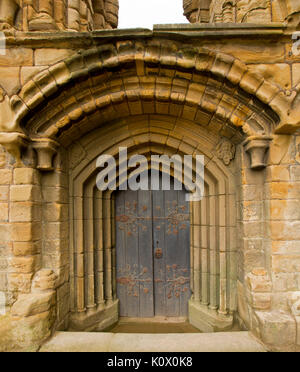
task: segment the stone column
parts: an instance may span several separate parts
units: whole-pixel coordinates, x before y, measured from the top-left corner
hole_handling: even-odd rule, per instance
[[[264,183],[266,170],[261,167],[258,169],[252,167],[253,161],[247,152],[247,148],[242,146],[238,149],[241,153],[241,162],[239,166],[241,170],[240,184],[238,187],[238,235],[239,239],[238,244],[237,259],[238,281],[237,285],[238,291],[238,315],[242,324],[249,329],[252,323],[252,305],[249,299],[247,289],[247,279],[249,274],[256,270],[260,270],[267,275],[266,263],[266,243],[264,238],[266,234],[264,196]]]
[[[54,0],[38,0],[36,9],[32,3],[30,6],[30,10],[28,20],[28,27],[29,31],[49,31],[56,30],[57,26],[54,19]]]
[[[296,343],[300,347],[300,342],[296,338],[296,329],[299,325],[297,317],[297,304],[300,287],[300,254],[299,250],[300,232],[300,149],[300,136],[276,135],[271,145],[269,161],[265,183],[266,217],[267,233],[269,240],[265,246],[267,261],[273,288],[272,293],[272,303],[268,312],[262,311],[256,313],[259,324],[259,335],[265,343],[271,345],[273,349],[280,348],[292,349]]]
[[[59,30],[65,30],[67,26],[67,0],[54,0],[54,18],[56,23]]]
[[[300,140],[298,136],[284,135],[276,135],[270,145],[269,159],[265,170],[249,169],[250,159],[245,156],[242,177],[241,226],[240,233],[242,237],[239,265],[238,300],[239,305],[238,310],[239,315],[250,330],[267,345],[273,350],[295,350],[297,343],[299,349],[300,343],[296,338],[299,325],[300,273],[300,256],[299,252],[300,228],[300,212],[299,208],[300,196],[300,161],[299,148]],[[244,156],[247,149],[247,145],[244,149]]]
[[[104,29],[106,24],[105,15],[105,9],[104,0],[94,0],[93,3],[94,13],[93,17],[94,23],[94,29],[97,30]]]
[[[8,285],[8,280],[11,280],[9,265],[13,255],[13,250],[12,233],[9,222],[10,189],[13,182],[13,168],[8,166],[9,162],[8,155],[4,148],[0,146],[0,291],[4,299],[7,310],[7,312],[15,300],[16,296],[15,291],[10,291]],[[2,308],[2,313],[5,311]]]
[[[232,1],[225,1],[223,5],[223,22],[226,23],[231,23],[235,22],[235,14],[234,9],[235,11],[234,2]]]
[[[201,0],[183,0],[184,15],[185,15],[190,22],[190,23],[194,23],[199,22],[200,1]]]
[[[105,13],[106,27],[107,28],[117,28],[118,24],[118,17],[119,5],[119,1],[117,0],[104,0]]]
[[[67,315],[69,311],[68,264],[68,243],[62,240],[67,238],[67,216],[67,197],[61,195],[59,187],[67,184],[66,179],[56,181],[56,173],[52,172],[53,176],[47,179],[46,188],[41,173],[54,168],[52,164],[53,155],[53,141],[47,142],[45,148],[45,141],[31,143],[27,140],[27,147],[23,149],[25,139],[19,134],[14,133],[6,138],[2,135],[1,139],[9,152],[3,150],[0,154],[3,161],[0,171],[0,230],[2,242],[0,240],[0,288],[4,291],[7,308],[6,329],[22,329],[22,337],[15,339],[14,333],[7,335],[6,343],[10,343],[10,336],[14,345],[14,350],[27,351],[35,351],[45,339],[49,337],[55,325],[64,329],[67,324]],[[59,173],[63,167],[55,163],[55,168]],[[65,208],[55,202],[65,200]],[[38,154],[36,162],[34,156],[35,150]],[[4,323],[0,324],[0,332]],[[10,138],[16,141],[9,142]],[[59,306],[55,306],[58,300]]]
[[[80,0],[79,6],[80,22],[80,31],[82,32],[86,32],[89,30],[91,30],[91,25],[89,25],[88,20],[88,13],[90,12],[90,8],[88,6],[88,2],[84,0]]]
[[[14,23],[16,12],[19,7],[18,2],[11,0],[1,0],[0,5],[0,29],[9,28],[14,26]]]
[[[80,0],[69,0],[68,3],[68,29],[71,31],[79,31],[80,29]]]
[[[0,249],[1,253],[0,288],[4,291],[6,299],[6,316],[4,322],[0,318],[0,337],[7,337],[1,345],[9,350],[22,351],[36,351],[43,341],[51,335],[53,320],[53,311],[55,307],[55,298],[54,285],[46,287],[47,293],[35,293],[33,283],[41,269],[42,261],[41,257],[42,249],[42,218],[40,178],[38,171],[31,166],[15,162],[8,153],[1,152],[1,157],[7,157],[7,163],[0,170],[1,197],[0,212],[0,231],[1,238]],[[20,330],[22,337],[16,337],[14,330]]]
[[[9,221],[11,229],[11,238],[13,242],[13,255],[11,261],[11,271],[9,275],[9,286],[10,290],[22,293],[30,293],[31,289],[31,281],[34,275],[41,267],[41,196],[38,171],[32,168],[26,167],[19,167],[14,169],[13,174],[12,184],[10,188],[10,196]]]
[[[70,289],[69,286],[69,250],[68,195],[68,180],[65,163],[63,160],[67,157],[61,148],[59,152],[54,159],[53,170],[45,171],[41,174],[42,195],[43,201],[42,207],[43,213],[42,219],[43,223],[42,230],[43,241],[42,250],[42,264],[43,268],[53,270],[57,276],[56,284],[57,298],[57,307],[56,322],[59,329],[66,329],[68,322],[67,316],[69,312]]]

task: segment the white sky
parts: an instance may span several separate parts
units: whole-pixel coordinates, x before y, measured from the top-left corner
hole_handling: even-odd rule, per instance
[[[135,28],[139,27],[152,29],[153,24],[188,23],[187,19],[183,15],[183,0],[119,0],[120,9],[119,14],[119,24],[118,28]]]

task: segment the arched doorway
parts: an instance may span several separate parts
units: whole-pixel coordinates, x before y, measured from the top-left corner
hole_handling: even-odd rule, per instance
[[[124,214],[116,209],[116,193],[109,190],[102,192],[96,187],[96,178],[100,171],[96,167],[96,160],[102,153],[112,155],[116,160],[117,169],[116,182],[118,188],[120,179],[119,147],[128,146],[128,159],[135,155],[145,156],[149,165],[152,155],[167,155],[171,157],[175,154],[182,156],[192,154],[204,155],[205,165],[205,195],[202,201],[189,203],[190,243],[185,245],[190,248],[190,284],[191,294],[188,299],[189,321],[201,329],[209,322],[215,321],[213,315],[220,324],[219,328],[232,325],[232,314],[236,308],[236,268],[235,261],[237,245],[236,238],[236,197],[231,170],[235,169],[234,161],[228,168],[214,157],[213,152],[220,140],[195,124],[188,126],[188,122],[180,121],[174,126],[174,120],[171,116],[146,117],[135,116],[122,121],[122,131],[118,120],[110,124],[107,136],[103,134],[109,127],[102,127],[88,134],[81,139],[81,143],[87,143],[84,153],[79,143],[72,145],[69,150],[72,170],[70,177],[69,194],[73,196],[70,211],[71,216],[70,239],[74,260],[71,285],[72,329],[105,329],[107,322],[111,323],[118,320],[121,300],[117,288],[117,268],[116,219]],[[189,136],[182,141],[178,141],[178,133],[184,128],[190,128]],[[190,146],[196,135],[202,149]],[[117,132],[120,138],[116,145],[108,142],[109,138],[116,138]],[[164,130],[167,126],[171,127],[167,138]],[[131,128],[138,128],[138,134],[131,133]],[[197,169],[193,168],[193,180]],[[175,172],[171,170],[172,178]]]
[[[190,225],[189,202],[185,200],[186,191],[171,187],[171,190],[158,190],[118,191],[116,195],[116,268],[117,296],[120,302],[119,316],[124,317],[152,317],[156,316],[173,317],[188,317],[188,302],[191,296],[190,283]]]
[[[72,330],[103,330],[119,318],[119,301],[116,289],[115,203],[113,194],[108,192],[101,193],[96,187],[96,160],[102,153],[117,157],[119,147],[127,147],[129,152],[146,155],[153,154],[205,155],[205,199],[191,206],[191,287],[192,295],[189,305],[189,320],[203,331],[223,330],[231,326],[234,314],[237,310],[236,296],[238,279],[243,281],[243,260],[238,258],[239,240],[243,235],[239,230],[239,202],[244,200],[238,193],[242,186],[243,170],[241,164],[256,169],[263,167],[263,162],[256,159],[254,150],[258,149],[258,155],[264,158],[271,135],[278,122],[278,117],[266,103],[272,100],[273,90],[266,88],[263,80],[249,72],[246,66],[231,56],[204,49],[200,50],[175,41],[163,47],[160,40],[128,41],[96,47],[79,53],[52,67],[50,71],[37,75],[33,81],[26,84],[12,102],[17,123],[28,136],[37,154],[37,169],[42,170],[41,186],[45,211],[51,213],[58,199],[68,212],[68,217],[58,214],[55,218],[57,233],[57,252],[47,231],[43,236],[43,265],[57,270],[66,288],[67,295],[60,299],[58,320],[61,324],[67,319]],[[60,188],[56,200],[47,192],[50,183]],[[246,152],[255,160],[250,166]],[[55,152],[58,156],[53,164]]]

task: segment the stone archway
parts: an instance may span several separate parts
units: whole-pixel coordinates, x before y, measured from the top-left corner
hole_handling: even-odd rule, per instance
[[[107,325],[107,321],[115,322],[118,317],[118,300],[116,296],[115,249],[115,232],[113,223],[115,219],[113,193],[101,194],[96,188],[96,159],[103,153],[118,156],[119,147],[130,146],[128,156],[136,153],[148,156],[152,154],[166,155],[181,154],[204,154],[206,166],[205,177],[206,195],[202,201],[191,203],[191,284],[193,295],[190,305],[190,321],[203,330],[212,330],[228,328],[232,323],[232,315],[236,308],[236,272],[235,257],[237,245],[236,240],[236,198],[234,187],[233,174],[212,150],[220,143],[220,138],[216,138],[194,124],[194,128],[198,133],[199,142],[194,141],[196,132],[191,131],[191,123],[189,127],[190,134],[185,130],[186,122],[180,120],[172,131],[174,125],[172,117],[134,117],[122,122],[122,126],[117,122],[109,124],[109,132],[110,142],[102,133],[106,131],[105,127],[92,132],[71,147],[72,167],[69,194],[74,202],[70,206],[70,220],[72,224],[70,232],[71,255],[76,262],[72,276],[74,285],[71,290],[73,309],[72,328],[87,329],[93,326],[100,330]],[[94,254],[88,248],[93,247],[106,261],[97,274],[91,261]],[[95,276],[100,274],[102,285],[101,295],[95,303],[95,290],[93,285],[86,285],[90,277],[94,284]],[[95,228],[101,231],[101,243],[93,241],[95,235]],[[90,265],[84,266],[84,262],[90,261]],[[187,134],[182,140],[182,131]],[[84,156],[89,153],[89,160]],[[100,145],[105,143],[105,149]],[[76,158],[75,154],[82,154]],[[203,316],[205,321],[200,321]]]
[[[58,276],[57,325],[67,329],[67,320],[71,318],[71,327],[80,330],[102,329],[116,320],[118,315],[118,305],[115,293],[114,266],[114,250],[111,195],[95,197],[96,158],[103,153],[116,154],[120,146],[126,146],[133,152],[144,154],[205,154],[207,198],[193,207],[192,235],[193,279],[193,297],[190,303],[190,321],[204,331],[224,330],[231,325],[233,314],[236,310],[236,293],[237,277],[235,269],[237,191],[241,171],[240,160],[244,149],[250,156],[252,169],[262,169],[265,164],[265,157],[272,134],[278,125],[282,102],[279,90],[249,71],[245,65],[228,55],[182,45],[176,42],[162,43],[158,40],[144,41],[124,41],[83,51],[49,68],[27,83],[18,94],[11,98],[12,115],[7,124],[11,132],[1,139],[19,160],[25,146],[37,152],[37,167],[42,173],[39,185],[43,194],[43,208],[42,259],[43,267],[54,270]],[[95,280],[95,268],[91,251],[94,225],[93,200],[100,204],[103,242],[98,250],[106,263],[99,272],[103,278],[103,290],[95,300],[95,289],[92,284]],[[57,206],[58,214],[50,214]],[[55,197],[49,190],[55,187]],[[50,215],[51,226],[47,224]],[[67,276],[71,270],[70,282]]]

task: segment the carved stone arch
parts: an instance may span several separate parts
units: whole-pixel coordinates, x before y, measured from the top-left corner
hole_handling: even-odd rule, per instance
[[[190,321],[204,331],[230,328],[236,307],[236,273],[235,258],[237,245],[236,238],[236,175],[239,171],[238,158],[228,162],[227,158],[220,159],[216,150],[223,139],[238,147],[246,140],[246,150],[265,153],[269,141],[280,120],[279,113],[276,109],[281,92],[258,76],[250,73],[244,64],[230,56],[204,49],[198,49],[178,43],[169,44],[165,47],[158,41],[132,42],[124,41],[114,45],[105,45],[78,53],[40,73],[22,87],[21,91],[10,100],[14,115],[15,132],[25,133],[38,155],[38,169],[53,172],[41,175],[45,207],[45,212],[55,208],[53,201],[47,199],[48,179],[53,184],[62,184],[56,181],[57,177],[65,177],[68,188],[64,208],[70,208],[70,218],[59,223],[60,233],[58,258],[51,255],[52,245],[44,238],[43,259],[47,267],[53,268],[56,259],[71,267],[72,318],[71,327],[81,330],[103,329],[117,318],[117,301],[114,290],[113,267],[113,208],[111,196],[107,194],[102,197],[95,188],[96,167],[95,160],[101,153],[117,154],[119,146],[125,146],[142,154],[161,153],[206,154],[206,186],[207,198],[192,207],[194,218],[197,222],[192,224],[192,250],[198,266],[193,266],[193,297],[190,304]],[[99,270],[105,278],[105,291],[95,295],[97,288],[91,284],[95,279],[92,262],[93,233],[95,225],[93,215],[82,215],[92,210],[91,200],[102,205],[97,209],[104,212],[103,245],[96,251],[106,252],[106,272]],[[68,155],[68,164],[63,168],[57,161],[53,164],[54,154],[64,152]],[[205,255],[209,256],[213,265],[211,269],[200,267],[200,256],[205,263]],[[66,243],[70,246],[72,254],[67,262],[65,248]],[[255,161],[253,168],[262,168],[263,162]],[[70,150],[75,143],[80,145],[74,147],[74,154]],[[88,294],[88,287],[94,296]]]
[[[205,153],[207,179],[206,186],[208,198],[203,200],[203,210],[212,212],[202,216],[203,220],[212,222],[200,231],[201,223],[194,224],[193,237],[195,260],[199,260],[199,255],[210,254],[213,261],[216,272],[194,267],[194,297],[191,301],[191,321],[203,330],[225,329],[230,326],[236,306],[235,290],[236,278],[234,261],[236,253],[236,175],[240,170],[235,158],[227,165],[228,159],[220,159],[215,151],[224,139],[240,149],[244,140],[247,152],[261,153],[261,160],[288,104],[281,91],[258,76],[249,72],[246,65],[230,56],[205,49],[200,49],[174,42],[164,45],[158,40],[146,40],[105,45],[77,53],[45,70],[26,83],[18,93],[10,98],[11,117],[5,123],[8,131],[1,140],[11,152],[10,144],[20,147],[20,139],[28,141],[38,154],[37,168],[48,173],[41,174],[41,185],[45,215],[55,212],[58,205],[47,196],[48,187],[60,186],[54,192],[61,193],[57,199],[62,200],[55,222],[48,228],[46,221],[43,239],[43,267],[56,270],[59,280],[63,265],[72,268],[72,282],[76,283],[72,290],[72,326],[77,329],[101,329],[116,318],[116,301],[114,295],[112,270],[107,272],[107,296],[95,304],[90,296],[90,311],[86,311],[87,298],[83,295],[87,278],[78,265],[84,260],[82,234],[84,229],[91,232],[93,217],[85,218],[86,227],[72,225],[73,218],[60,220],[59,211],[70,209],[71,216],[76,215],[74,221],[80,221],[78,213],[82,215],[82,202],[88,211],[95,188],[95,158],[101,153],[111,152],[115,154],[120,145],[135,149],[141,153],[171,153],[170,149],[185,154]],[[96,193],[96,200],[100,199],[105,213],[105,249],[111,260],[113,243],[112,204],[110,196],[104,198]],[[49,238],[52,233],[50,227],[58,230],[55,246]],[[68,247],[75,249],[74,240],[81,248],[74,251],[78,256],[68,255]],[[195,219],[200,218],[200,207],[192,206]],[[252,168],[260,168],[265,164],[256,160]],[[213,248],[210,252],[205,241],[208,237]],[[60,162],[61,158],[68,159],[64,167]],[[75,230],[81,235],[74,239]]]
[[[192,74],[205,74],[210,73],[214,79],[223,79],[240,88],[249,94],[257,98],[257,103],[269,104],[274,111],[280,113],[277,106],[272,107],[273,102],[279,93],[279,89],[271,85],[259,76],[249,72],[246,65],[230,56],[204,49],[199,50],[195,48],[173,44],[161,50],[161,42],[149,43],[120,42],[117,46],[109,45],[80,52],[42,72],[24,85],[19,93],[11,98],[11,104],[18,124],[28,116],[32,116],[31,111],[42,104],[46,104],[54,94],[56,94],[64,88],[78,82],[102,75],[105,81],[105,75],[108,71],[119,70],[124,66],[136,65],[134,70],[137,76],[142,75],[155,75],[147,66],[151,64],[155,68],[171,68],[180,79],[180,70]],[[270,117],[272,123],[279,119],[274,115]],[[192,76],[181,76],[184,80]],[[195,81],[195,84],[201,84],[201,81]]]
[[[70,207],[70,239],[71,257],[75,258],[71,271],[71,302],[72,306],[71,329],[82,330],[93,329],[102,330],[110,322],[116,321],[118,314],[118,301],[115,290],[115,272],[110,264],[115,261],[115,248],[113,224],[113,191],[102,193],[96,188],[96,160],[101,153],[113,155],[117,159],[119,147],[128,146],[128,157],[137,153],[146,156],[149,161],[151,154],[181,154],[204,154],[206,171],[205,182],[206,194],[202,201],[191,203],[191,246],[192,258],[191,267],[192,275],[191,284],[193,295],[190,302],[190,321],[205,332],[230,328],[233,314],[236,310],[236,270],[235,259],[237,244],[235,237],[236,223],[235,208],[236,200],[233,174],[234,170],[224,165],[213,152],[216,144],[220,140],[214,136],[205,135],[205,129],[200,129],[199,138],[203,137],[201,143],[193,142],[193,132],[186,132],[185,140],[179,140],[180,128],[184,129],[186,124],[183,120],[166,135],[166,121],[171,126],[172,120],[153,115],[147,119],[142,118],[136,134],[132,130],[139,120],[138,118],[130,118],[122,123],[123,130],[121,133],[117,122],[108,124],[110,135],[110,141],[105,135],[105,126],[101,127],[78,140],[75,146],[84,146],[86,153],[71,167],[69,183],[69,194],[73,201]],[[101,225],[101,236],[105,238],[99,247],[98,235],[91,232],[98,228],[99,212],[105,220]],[[106,263],[99,271],[94,271],[92,257],[99,261],[99,255],[105,257]],[[88,257],[87,246],[93,246],[96,254]],[[89,280],[103,284],[95,286],[87,284]],[[212,270],[205,266],[208,259],[212,265]],[[92,199],[98,206],[93,212]],[[87,209],[89,214],[81,218]],[[89,262],[84,270],[83,262]],[[88,241],[82,238],[89,236]],[[99,280],[94,278],[100,274]],[[90,241],[96,236],[95,242]]]
[[[125,41],[112,45],[107,45],[80,52],[40,73],[24,85],[19,93],[9,99],[14,116],[10,131],[25,133],[36,143],[40,137],[60,142],[69,136],[68,131],[74,131],[78,123],[87,123],[87,131],[92,125],[93,118],[101,109],[104,122],[106,116],[117,118],[120,111],[117,106],[125,108],[127,115],[143,114],[143,110],[151,112],[166,113],[195,121],[202,125],[208,125],[215,130],[234,132],[236,127],[241,128],[249,140],[259,138],[264,141],[266,148],[274,130],[279,130],[280,119],[286,119],[289,104],[279,89],[259,76],[249,72],[246,65],[230,56],[205,49],[199,49],[175,43],[162,47],[160,41],[146,42],[129,42]],[[154,100],[155,106],[147,104],[148,100]],[[51,153],[56,144],[50,141]],[[64,100],[64,108],[59,104]],[[288,117],[294,120],[293,114]]]

